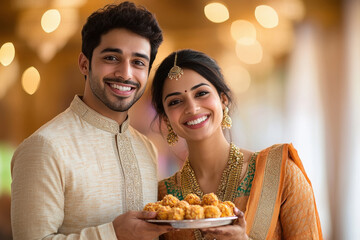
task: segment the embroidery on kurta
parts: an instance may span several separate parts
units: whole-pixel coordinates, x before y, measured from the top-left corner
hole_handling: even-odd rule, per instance
[[[143,207],[143,203],[142,184],[141,175],[136,155],[135,155],[132,147],[131,142],[125,134],[119,134],[117,140],[119,152],[119,156],[123,170],[125,183],[125,187],[126,211],[135,210],[141,210]]]

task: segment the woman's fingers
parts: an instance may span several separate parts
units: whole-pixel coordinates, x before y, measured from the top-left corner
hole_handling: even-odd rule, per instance
[[[239,225],[243,228],[247,227],[246,226],[246,222],[245,218],[244,213],[237,208],[235,206],[234,211],[235,215],[239,218],[233,223]]]

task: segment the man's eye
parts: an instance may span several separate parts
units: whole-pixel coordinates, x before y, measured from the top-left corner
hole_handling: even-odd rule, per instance
[[[135,60],[134,63],[137,65],[141,66],[145,66],[145,63],[143,61],[139,60]]]
[[[117,58],[114,56],[107,56],[103,58],[106,60],[111,61],[117,61]]]

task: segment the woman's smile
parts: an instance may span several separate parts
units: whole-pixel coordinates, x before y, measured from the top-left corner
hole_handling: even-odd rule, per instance
[[[190,128],[196,129],[194,128],[200,128],[204,126],[209,118],[209,115],[202,115],[204,116],[196,117],[196,118],[185,122],[184,125]]]

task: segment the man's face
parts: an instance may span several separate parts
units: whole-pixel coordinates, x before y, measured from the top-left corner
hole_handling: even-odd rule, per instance
[[[100,44],[94,49],[91,63],[91,67],[85,88],[90,87],[92,95],[90,93],[91,102],[95,104],[94,108],[101,113],[99,106],[104,105],[113,111],[120,112],[125,112],[141,97],[145,90],[148,77],[150,53],[151,47],[148,39],[134,33],[125,29],[115,29],[110,31],[102,36]]]

